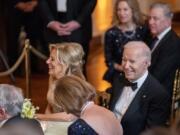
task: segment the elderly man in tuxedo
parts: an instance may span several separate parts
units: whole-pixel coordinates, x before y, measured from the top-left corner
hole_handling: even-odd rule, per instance
[[[120,121],[123,127],[124,135],[138,135],[144,130],[153,126],[161,125],[165,125],[169,115],[169,111],[170,103],[169,96],[167,92],[159,82],[148,72],[148,68],[151,62],[151,52],[147,45],[140,41],[131,41],[126,44],[124,48],[123,56],[122,60],[122,64],[124,75],[118,76],[115,80],[113,85],[113,89],[109,107],[115,114]]]
[[[171,26],[172,22],[173,14],[168,4],[164,3],[155,3],[151,5],[149,15],[149,27],[152,35],[152,39],[150,43],[149,42],[150,49],[151,47],[152,55],[151,66],[149,67],[149,71],[166,89],[170,95],[172,95],[174,78],[175,78],[175,73],[180,64],[180,39],[177,35],[172,29]]]

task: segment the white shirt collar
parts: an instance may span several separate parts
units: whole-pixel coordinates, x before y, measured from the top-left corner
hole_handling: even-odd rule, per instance
[[[146,72],[142,75],[144,76],[142,76],[137,80],[133,82],[136,82],[137,84],[138,89],[141,87],[148,75],[148,71],[144,71]]]
[[[171,26],[170,26],[167,28],[157,36],[158,38],[158,40],[160,40],[171,30]]]
[[[166,34],[171,30],[171,26],[170,26],[167,28],[161,33],[157,36],[158,39],[151,51],[152,52],[155,50],[159,43]]]

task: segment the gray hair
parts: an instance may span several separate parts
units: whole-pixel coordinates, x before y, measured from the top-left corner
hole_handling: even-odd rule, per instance
[[[164,14],[167,18],[172,19],[173,17],[173,13],[169,4],[162,2],[155,2],[157,3],[153,3],[150,7],[150,10],[154,8],[162,8],[164,12]]]
[[[127,48],[133,47],[139,50],[141,50],[141,53],[144,58],[150,63],[151,63],[151,53],[150,49],[147,45],[147,44],[142,41],[129,41],[124,47],[124,49]]]
[[[11,116],[14,116],[20,113],[21,111],[22,106],[24,98],[23,99],[22,89],[14,86],[13,85],[5,84],[0,84],[0,108],[1,108],[5,109],[6,113]]]

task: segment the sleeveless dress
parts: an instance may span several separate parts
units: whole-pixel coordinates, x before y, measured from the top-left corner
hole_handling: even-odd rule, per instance
[[[96,131],[89,126],[83,119],[79,119],[77,120],[72,124],[69,126],[68,131],[68,135],[98,135],[98,133],[96,133]]]

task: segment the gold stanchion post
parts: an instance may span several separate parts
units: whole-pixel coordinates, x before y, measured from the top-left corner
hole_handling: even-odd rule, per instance
[[[30,43],[29,39],[26,39],[25,42],[26,53],[25,54],[25,66],[26,80],[26,86],[25,97],[29,98],[30,96],[30,59],[29,54],[30,50],[29,45],[30,47]]]

